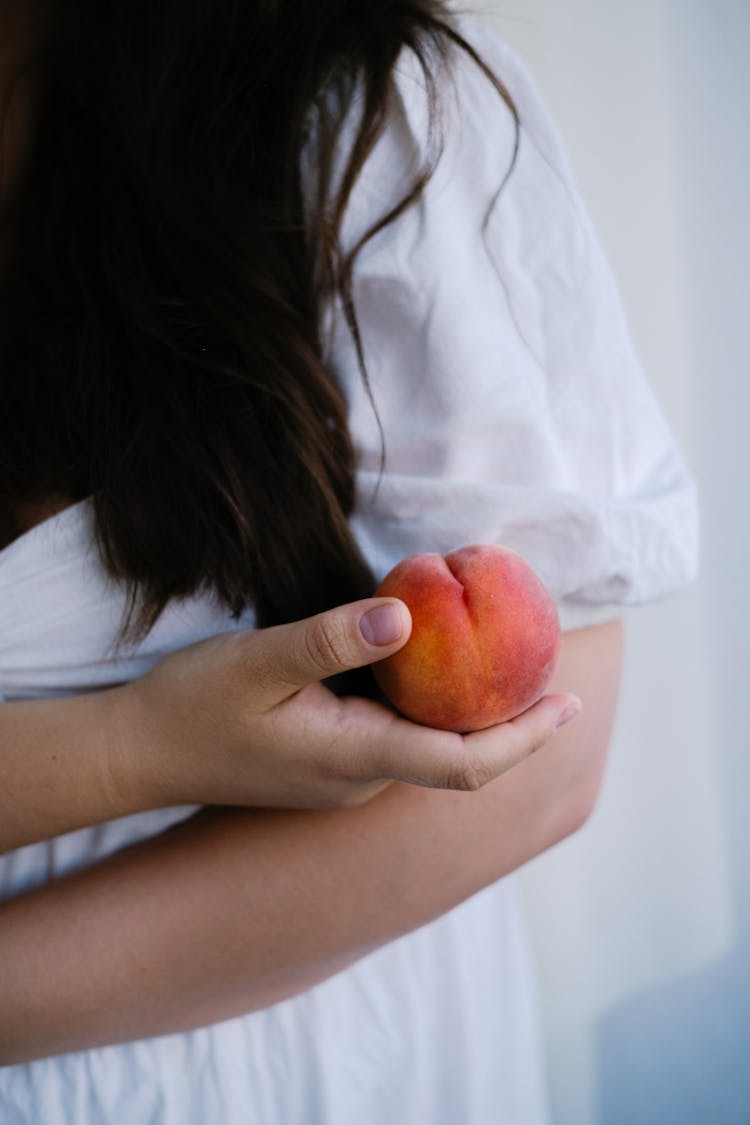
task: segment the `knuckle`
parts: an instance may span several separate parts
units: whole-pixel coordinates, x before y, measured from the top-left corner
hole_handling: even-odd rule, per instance
[[[339,669],[348,667],[349,647],[344,630],[331,618],[323,617],[310,629],[305,631],[304,637],[305,651],[311,665],[322,673],[327,675]]]
[[[482,788],[490,778],[487,769],[477,762],[468,759],[454,765],[449,776],[448,787],[465,792],[475,792]]]

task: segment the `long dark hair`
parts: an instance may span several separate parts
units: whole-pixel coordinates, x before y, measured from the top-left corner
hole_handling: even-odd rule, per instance
[[[93,497],[98,545],[109,573],[128,584],[133,635],[148,629],[171,599],[211,588],[235,615],[254,602],[260,624],[291,620],[372,591],[372,577],[348,526],[354,502],[354,458],[342,395],[321,355],[321,305],[337,293],[358,342],[350,279],[357,247],[345,257],[339,246],[339,226],[358,174],[385,125],[394,63],[404,46],[414,51],[423,69],[434,122],[441,72],[456,45],[469,52],[513,108],[503,87],[459,36],[443,4],[427,0],[66,0],[51,4],[43,40],[26,63],[42,80],[22,176],[2,213],[3,259],[0,280],[0,500]],[[333,197],[331,180],[340,115],[356,88],[364,94],[356,135]],[[303,196],[299,160],[315,121],[319,192],[312,208]],[[418,198],[432,169],[424,167],[401,204],[379,222],[370,235]]]

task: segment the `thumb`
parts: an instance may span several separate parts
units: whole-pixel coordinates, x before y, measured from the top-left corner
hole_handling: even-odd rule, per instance
[[[405,604],[396,598],[370,598],[341,606],[298,622],[265,630],[264,641],[272,647],[264,653],[269,668],[273,667],[273,679],[281,687],[288,687],[282,698],[311,683],[381,660],[401,648],[411,633],[411,616]]]

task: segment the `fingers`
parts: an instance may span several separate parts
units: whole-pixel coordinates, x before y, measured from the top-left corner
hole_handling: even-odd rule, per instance
[[[280,701],[305,686],[347,671],[373,663],[395,652],[407,641],[411,631],[411,617],[405,603],[393,598],[372,598],[341,606],[302,621],[263,630],[254,635],[253,660],[262,670],[264,680]]]
[[[572,694],[548,695],[517,718],[497,726],[463,736],[418,726],[393,715],[383,743],[375,747],[358,747],[359,753],[378,760],[384,776],[425,786],[466,791],[475,791],[526,759],[549,740],[559,728],[578,714],[581,708],[580,700]]]

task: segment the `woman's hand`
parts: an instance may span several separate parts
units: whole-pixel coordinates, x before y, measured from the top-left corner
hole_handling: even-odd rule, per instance
[[[387,657],[407,642],[411,625],[407,608],[398,600],[381,598],[352,603],[300,622],[257,631],[236,631],[210,638],[172,653],[139,679],[114,688],[62,698],[9,702],[0,704],[0,852],[122,816],[162,806],[188,804],[320,809],[349,807],[364,802],[396,779],[438,788],[472,790],[501,775],[545,743],[577,697],[564,693],[549,695],[512,722],[465,736],[422,727],[399,717],[386,706],[362,698],[339,698],[320,681]]]
[[[356,805],[372,797],[395,778],[427,786],[465,790],[475,790],[521,761],[551,738],[563,715],[573,717],[578,700],[567,693],[546,697],[521,716],[503,725],[465,736],[426,728],[401,718],[384,705],[358,697],[340,698],[321,683],[326,678],[372,663],[398,650],[409,638],[411,622],[407,607],[396,599],[367,599],[288,625],[253,631],[236,631],[208,639],[171,654],[141,678],[125,686],[124,737],[117,740],[111,775],[124,787],[146,784],[150,802],[264,806],[295,808],[332,808]]]
[[[572,688],[582,691],[585,706],[580,721],[560,732],[555,742],[476,793],[457,793],[396,783],[356,808],[335,811],[210,809],[88,868],[0,904],[0,1065],[204,1026],[276,1003],[309,988],[386,943],[444,913],[576,829],[590,813],[600,780],[617,697],[621,642],[620,622],[564,633],[554,683],[559,700]],[[446,745],[462,750],[461,740],[450,737]],[[250,742],[239,754],[240,761],[253,750]],[[343,609],[356,620],[361,607]],[[193,669],[185,668],[185,684],[193,679]],[[526,719],[513,725],[522,732]]]

